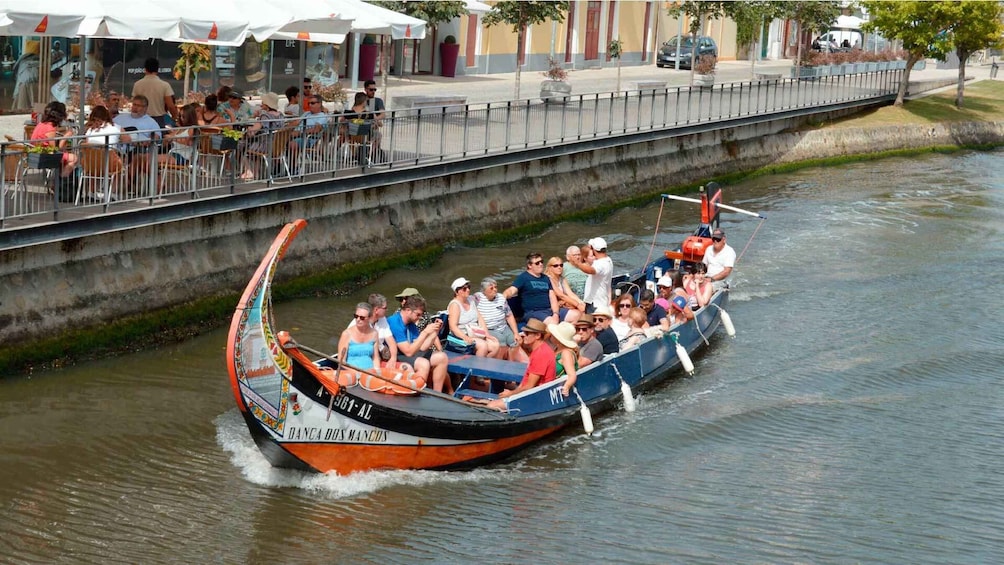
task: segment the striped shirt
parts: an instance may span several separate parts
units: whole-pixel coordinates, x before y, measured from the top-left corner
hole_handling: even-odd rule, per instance
[[[488,330],[497,330],[507,326],[507,318],[511,311],[505,298],[501,293],[497,293],[493,301],[489,301],[483,292],[476,292],[473,297],[479,311],[484,319],[486,326]]]

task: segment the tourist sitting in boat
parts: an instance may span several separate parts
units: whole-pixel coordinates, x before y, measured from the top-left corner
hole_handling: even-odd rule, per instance
[[[586,303],[573,292],[569,284],[565,279],[563,271],[565,264],[560,258],[555,256],[548,259],[545,273],[549,279],[559,304],[559,312],[563,320],[573,324],[585,312]]]
[[[645,311],[638,307],[629,308],[628,317],[630,325],[628,333],[620,341],[620,351],[639,345],[647,336],[645,329],[648,326]]]
[[[709,303],[714,292],[713,283],[706,277],[707,267],[704,263],[696,263],[693,267],[693,271],[690,278],[684,284],[684,290],[687,296],[689,306],[693,311],[703,307]]]
[[[715,289],[717,290],[724,286],[724,280],[728,278],[731,274],[736,260],[736,253],[734,249],[727,244],[725,232],[721,228],[716,228],[712,234],[712,246],[707,248],[702,261],[707,267],[707,277],[713,284]]]
[[[578,343],[574,340],[576,332],[574,325],[568,322],[560,322],[562,323],[547,325],[548,336],[548,343],[552,345],[555,351],[555,378],[560,378],[567,375],[567,379],[562,388],[562,394],[567,397],[576,383],[579,366],[579,358]]]
[[[604,355],[611,355],[619,352],[619,340],[614,330],[610,327],[613,317],[611,309],[608,306],[602,305],[592,313],[593,318],[595,322],[594,327],[596,338],[602,345]]]
[[[668,314],[668,319],[671,327],[679,323],[686,322],[693,319],[694,315],[687,302],[686,298],[679,296],[675,296],[671,302],[671,308]]]
[[[580,368],[585,367],[593,363],[601,360],[603,356],[603,346],[596,337],[595,322],[592,314],[585,314],[574,324],[575,330],[575,339],[578,344],[578,364]]]
[[[423,388],[426,380],[409,369],[397,367],[394,371],[381,370],[380,365],[379,341],[378,333],[370,324],[372,309],[369,303],[363,302],[356,305],[353,324],[341,333],[338,345],[339,357],[348,370],[357,370],[360,384],[369,390],[381,390],[389,384],[379,377],[387,374],[389,378],[408,383],[414,388]],[[395,373],[393,377],[389,376],[391,372]]]
[[[566,253],[566,261],[564,265],[563,272],[564,277],[572,291],[578,297],[584,296],[587,274],[577,267],[575,264],[581,262],[591,266],[593,259],[592,248],[587,245],[581,247],[573,245],[567,248]]]
[[[384,295],[377,293],[371,293],[368,297],[367,302],[371,308],[370,325],[377,331],[380,342],[381,361],[385,364],[393,366],[398,360],[398,350],[397,345],[386,316],[387,308],[387,300]],[[349,328],[353,325],[355,321],[349,322]]]
[[[489,407],[504,410],[506,405],[503,399],[555,380],[556,376],[556,362],[554,350],[545,342],[544,337],[547,332],[547,327],[537,319],[530,319],[522,330],[523,346],[529,355],[529,362],[519,385],[513,389],[504,390],[499,394],[499,398],[488,403]]]
[[[532,252],[526,256],[526,270],[518,275],[511,285],[503,293],[506,299],[518,297],[523,311],[523,323],[535,318],[545,324],[559,322],[559,308],[557,299],[548,277],[544,276],[544,262],[540,253]]]
[[[655,302],[655,293],[649,289],[645,289],[640,294],[639,307],[646,313],[647,325],[650,327],[658,327],[667,332],[670,326],[667,316],[666,310]]]
[[[447,370],[448,358],[444,352],[438,337],[442,323],[441,319],[436,318],[422,329],[416,325],[426,312],[426,300],[416,293],[404,296],[402,309],[386,319],[397,346],[399,360],[411,364],[418,376],[424,378],[427,383],[431,374],[433,390],[448,393],[452,388]],[[403,293],[415,289],[408,288]]]
[[[663,274],[658,280],[656,284],[658,293],[654,303],[660,306],[666,311],[668,311],[670,307],[670,301],[673,295],[673,277],[668,274]]]
[[[475,303],[485,323],[488,333],[499,342],[497,358],[526,363],[528,357],[519,345],[518,328],[515,318],[504,296],[498,292],[497,282],[494,278],[486,277],[481,282],[481,291],[474,294]]]
[[[623,294],[615,300],[616,315],[611,321],[611,327],[617,336],[619,342],[623,341],[627,336],[631,328],[630,311],[636,307],[633,297],[629,294]]]
[[[499,341],[489,334],[485,322],[478,309],[475,300],[471,295],[470,281],[463,277],[454,280],[451,286],[454,292],[454,298],[448,305],[448,316],[449,334],[445,345],[447,350],[467,354],[473,354],[483,357],[489,356],[496,357],[499,349]]]

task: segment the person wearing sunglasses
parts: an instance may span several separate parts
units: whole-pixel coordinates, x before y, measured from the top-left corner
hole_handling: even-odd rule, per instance
[[[707,266],[707,278],[713,283],[715,291],[725,286],[724,280],[731,275],[736,259],[736,251],[727,244],[725,232],[717,227],[712,234],[712,246],[706,249],[702,262]]]
[[[450,331],[445,345],[448,350],[460,353],[473,354],[482,357],[486,356],[497,357],[500,342],[488,333],[485,321],[478,309],[475,300],[472,296],[470,281],[463,277],[459,277],[452,282],[451,287],[455,295],[448,305],[448,323]]]
[[[372,154],[375,161],[380,162],[385,162],[386,158],[380,148],[382,122],[385,115],[386,107],[383,99],[376,96],[377,92],[376,82],[372,79],[364,82],[364,91],[366,95],[366,105],[367,111],[371,114],[374,121],[371,136],[371,142]]]
[[[522,321],[526,322],[533,318],[539,320],[546,324],[555,324],[560,321],[558,300],[548,277],[544,275],[544,263],[541,253],[531,252],[526,257],[526,270],[518,275],[511,285],[502,293],[507,300],[514,297],[519,298],[523,313]]]
[[[579,368],[583,368],[593,363],[601,360],[604,354],[603,349],[603,345],[596,337],[596,322],[592,314],[583,314],[581,318],[574,323],[575,331],[575,339],[579,346],[578,364]]]
[[[627,336],[631,329],[631,320],[630,313],[632,309],[636,307],[633,297],[629,294],[625,294],[618,297],[611,303],[616,316],[611,320],[611,327],[617,335],[619,341],[623,341]]]
[[[565,279],[563,272],[565,264],[559,257],[555,256],[548,259],[545,273],[549,278],[559,304],[559,315],[562,320],[574,324],[585,311],[587,305],[572,290],[569,284]]]

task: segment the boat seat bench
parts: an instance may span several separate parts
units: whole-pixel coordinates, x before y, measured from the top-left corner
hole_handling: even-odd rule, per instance
[[[521,382],[526,367],[525,363],[459,354],[448,352],[449,359],[448,372],[462,374],[468,377],[472,376],[517,383]]]

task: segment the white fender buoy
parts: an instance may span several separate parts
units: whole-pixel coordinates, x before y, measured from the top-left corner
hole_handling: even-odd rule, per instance
[[[655,267],[654,271],[654,275],[656,279],[657,280],[663,276],[663,272],[661,268],[659,267]]]
[[[636,407],[636,403],[629,385],[625,381],[621,380],[621,391],[623,398],[625,411],[630,413],[635,411]]]
[[[594,430],[591,414],[588,408],[584,403],[580,409],[580,414],[583,424],[584,429],[587,435],[591,435]]]
[[[723,309],[719,308],[722,323],[729,337],[735,337],[736,333],[734,325],[729,314]]]
[[[655,281],[647,280],[645,283],[646,289],[649,290],[653,291],[653,293],[657,292],[656,282]]]
[[[587,435],[592,435],[594,428],[591,413],[577,390],[573,386],[572,390],[574,393],[580,404],[580,416],[582,420],[584,429]]]
[[[676,341],[675,349],[676,347],[676,353],[686,373],[690,374],[694,374],[694,366],[685,348]]]

